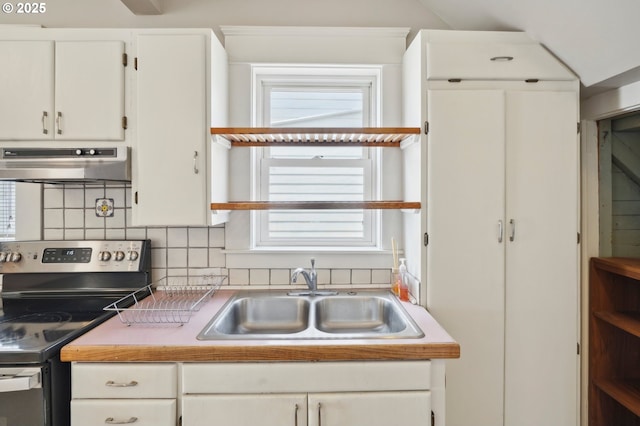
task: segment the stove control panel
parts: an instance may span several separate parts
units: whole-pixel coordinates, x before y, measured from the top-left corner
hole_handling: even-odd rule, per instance
[[[67,272],[108,272],[144,270],[148,266],[150,257],[150,240],[68,240],[66,241],[13,241],[0,243],[0,273]]]

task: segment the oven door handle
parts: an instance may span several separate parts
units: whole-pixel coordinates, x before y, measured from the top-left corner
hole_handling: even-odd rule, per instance
[[[38,368],[31,368],[29,369],[0,369],[0,393],[12,392],[28,390],[42,387],[41,378],[41,370]]]

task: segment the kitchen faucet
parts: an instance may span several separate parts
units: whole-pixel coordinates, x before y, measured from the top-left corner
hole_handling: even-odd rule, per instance
[[[299,274],[302,274],[305,280],[310,291],[311,296],[315,294],[317,290],[317,273],[315,269],[315,259],[311,257],[311,269],[308,271],[301,267],[297,268],[293,273],[291,277],[292,283],[296,283]]]

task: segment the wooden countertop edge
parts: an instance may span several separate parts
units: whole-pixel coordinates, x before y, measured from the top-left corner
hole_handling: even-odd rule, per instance
[[[429,343],[425,344],[391,344],[359,345],[282,345],[256,346],[138,346],[109,345],[99,346],[78,346],[68,345],[61,350],[61,361],[110,362],[130,362],[137,361],[160,362],[203,362],[288,361],[334,361],[367,360],[419,360],[460,358],[460,346],[456,343]]]

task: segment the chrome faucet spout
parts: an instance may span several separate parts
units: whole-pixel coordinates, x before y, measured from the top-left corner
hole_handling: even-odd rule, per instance
[[[311,268],[308,272],[305,268],[298,267],[300,268],[295,269],[291,277],[292,283],[296,283],[299,274],[303,276],[308,287],[312,295],[317,291],[317,273],[315,269],[315,259],[311,258]]]

